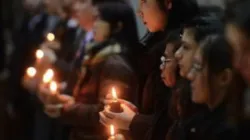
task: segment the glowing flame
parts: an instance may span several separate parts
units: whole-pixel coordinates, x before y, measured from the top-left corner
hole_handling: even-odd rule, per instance
[[[50,88],[51,92],[55,94],[57,90],[57,83],[54,81],[53,80],[50,84]]]
[[[110,132],[111,136],[114,136],[115,134],[115,130],[114,125],[110,125]]]
[[[112,89],[112,96],[114,100],[117,100],[118,99],[116,90],[113,86]]]
[[[52,33],[48,33],[47,38],[48,41],[54,41],[55,37],[56,36]]]
[[[48,69],[43,76],[43,82],[45,83],[49,83],[52,79],[54,75],[54,71],[52,69]]]
[[[35,68],[33,67],[29,67],[26,72],[29,77],[34,77],[35,76],[37,72]]]
[[[36,58],[38,59],[42,59],[44,56],[44,52],[43,51],[39,49],[39,50],[36,51]]]

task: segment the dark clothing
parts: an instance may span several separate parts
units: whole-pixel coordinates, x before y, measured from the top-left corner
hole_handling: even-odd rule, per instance
[[[30,22],[35,18],[28,16],[24,22],[21,29],[15,34],[14,39],[15,50],[14,51],[10,62],[9,69],[11,74],[9,78],[8,85],[8,94],[7,94],[9,102],[12,106],[15,113],[15,120],[17,120],[17,123],[15,123],[16,130],[13,131],[19,132],[18,139],[24,139],[28,140],[32,139],[33,129],[33,125],[34,125],[33,121],[34,115],[34,102],[32,97],[27,90],[23,88],[22,84],[22,79],[25,73],[26,68],[32,65],[35,61],[35,51],[38,47],[40,43],[44,40],[44,31],[46,27],[46,24],[48,16],[45,14],[39,14],[40,19],[37,21],[32,23],[32,30],[30,27]]]
[[[76,103],[66,110],[64,109],[61,117],[62,121],[72,126],[72,130],[71,137],[72,140],[81,140],[79,139],[93,140],[106,139],[107,135],[105,129],[99,122],[99,111],[103,110],[103,106],[100,101],[100,100],[104,99],[107,94],[111,92],[111,88],[114,86],[119,92],[119,98],[131,100],[135,90],[137,87],[137,80],[133,71],[123,57],[122,52],[116,52],[117,48],[121,49],[120,45],[116,43],[109,42],[106,44],[101,44],[95,45],[87,49],[87,53],[83,63],[81,77],[76,86],[81,87],[77,89],[74,95]]]
[[[138,94],[135,103],[138,108],[140,113],[142,113],[135,116],[132,121],[130,128],[131,135],[133,139],[140,139],[145,138],[148,131],[152,128],[153,124],[154,116],[157,109],[161,110],[164,106],[164,102],[160,101],[158,97],[168,100],[170,92],[169,88],[165,86],[161,79],[159,65],[160,67],[160,58],[163,53],[165,49],[165,45],[156,45],[160,42],[165,39],[166,32],[158,32],[153,35],[149,35],[149,38],[145,44],[147,44],[143,49],[145,50],[139,55],[138,60],[137,74],[140,80],[140,86]]]
[[[59,22],[55,30],[54,31],[56,39],[56,41],[60,42],[60,49],[55,51],[57,58],[57,59],[53,66],[56,70],[56,77],[60,77],[60,79],[56,79],[60,81],[65,81],[68,77],[70,70],[68,69],[70,69],[68,65],[71,63],[75,56],[76,50],[77,52],[77,46],[76,48],[74,42],[76,39],[76,35],[77,27],[69,27],[68,24],[69,20],[63,20]]]
[[[191,117],[187,119],[178,121],[175,122],[169,133],[170,133],[171,136],[167,135],[167,140],[219,140],[236,140],[236,131],[235,127],[229,125],[227,121],[226,114],[226,112],[224,106],[220,106],[220,107],[211,112],[210,111],[202,112],[195,114]]]

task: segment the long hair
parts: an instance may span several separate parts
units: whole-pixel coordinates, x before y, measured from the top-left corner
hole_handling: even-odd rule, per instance
[[[134,47],[134,43],[138,43],[138,34],[136,25],[136,21],[134,12],[130,5],[123,3],[118,3],[108,2],[106,3],[105,3],[98,5],[98,9],[100,14],[100,18],[105,21],[109,23],[111,26],[111,38],[114,39],[120,43],[124,45],[124,43],[127,47],[132,46]],[[121,26],[121,30],[117,31],[116,31],[119,27],[120,22],[122,24]]]

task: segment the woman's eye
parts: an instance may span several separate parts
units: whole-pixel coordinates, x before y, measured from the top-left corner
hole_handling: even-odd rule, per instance
[[[185,50],[188,50],[190,48],[188,46],[184,45],[181,47]]]

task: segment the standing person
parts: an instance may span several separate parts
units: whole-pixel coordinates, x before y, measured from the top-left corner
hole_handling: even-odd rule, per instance
[[[133,92],[137,85],[137,81],[133,71],[126,59],[126,54],[130,47],[131,49],[137,42],[137,33],[134,15],[132,8],[127,4],[115,1],[117,2],[111,2],[99,3],[96,8],[95,17],[97,18],[93,29],[95,42],[85,46],[84,52],[85,54],[82,64],[80,76],[73,92],[73,96],[61,95],[57,96],[56,100],[59,100],[59,104],[63,104],[63,108],[57,108],[44,100],[42,96],[47,95],[46,93],[41,93],[40,98],[44,101],[46,112],[49,116],[59,118],[62,122],[72,126],[71,133],[71,138],[76,140],[81,139],[106,139],[107,134],[104,128],[100,125],[98,113],[103,107],[101,101],[105,98],[106,94],[110,93],[112,86],[116,88],[119,95],[123,98],[130,100],[132,99]],[[54,116],[57,111],[60,115]]]
[[[175,29],[180,28],[182,24],[183,24],[189,20],[198,13],[198,8],[195,1],[189,0],[188,1],[184,0],[146,0],[148,1],[140,0],[140,7],[139,14],[144,22],[149,31],[151,32],[148,38],[141,43],[145,45],[142,49],[138,54],[136,72],[139,77],[140,83],[139,93],[136,97],[136,101],[133,103],[139,108],[139,113],[135,113],[135,112],[128,109],[123,112],[123,115],[117,114],[111,114],[116,118],[115,121],[118,128],[128,130],[130,131],[133,139],[141,139],[146,138],[147,131],[151,128],[153,121],[153,114],[158,111],[161,110],[164,105],[164,103],[168,101],[170,92],[169,88],[165,86],[161,79],[159,67],[160,63],[160,57],[165,49],[165,44],[159,45],[156,44],[164,40],[168,33]]]
[[[9,64],[10,76],[8,80],[8,94],[6,94],[9,101],[9,109],[12,117],[14,118],[12,122],[13,130],[16,134],[13,134],[14,139],[22,139],[31,140],[34,130],[34,118],[35,106],[33,101],[32,96],[22,85],[22,78],[25,73],[25,69],[31,65],[35,62],[34,53],[38,46],[44,39],[44,32],[46,29],[48,15],[43,13],[42,1],[38,0],[39,1],[29,1],[27,0],[23,2],[25,9],[25,15],[24,19],[20,28],[15,30],[13,34],[13,42],[15,49],[12,54],[11,59]]]
[[[204,114],[204,116],[196,120],[198,122],[192,128],[195,133],[188,135],[190,139],[195,139],[199,140],[201,139],[208,140],[222,140],[227,139],[236,140],[237,131],[235,127],[231,125],[228,121],[228,115],[226,110],[226,106],[228,103],[228,98],[232,92],[236,92],[240,94],[239,91],[231,91],[231,85],[235,79],[232,64],[232,51],[230,46],[221,34],[211,34],[206,37],[200,44],[199,48],[194,55],[193,64],[192,68],[187,77],[191,80],[192,94],[192,101],[198,104],[205,104],[209,107],[209,112]]]
[[[245,93],[241,95],[239,94],[235,94],[235,99],[236,97],[239,101],[240,105],[235,113],[236,114],[242,114],[244,117],[239,120],[238,119],[239,129],[239,135],[238,139],[249,139],[249,133],[248,135],[250,124],[250,118],[249,120],[250,112],[249,108],[250,92],[249,88],[250,80],[250,66],[249,62],[250,58],[250,46],[249,40],[250,32],[250,23],[249,25],[250,17],[250,9],[249,11],[250,1],[248,0],[243,0],[241,1],[229,2],[226,8],[224,17],[226,26],[225,27],[225,35],[228,41],[232,47],[233,49],[234,66],[241,74],[246,82],[248,86]]]

